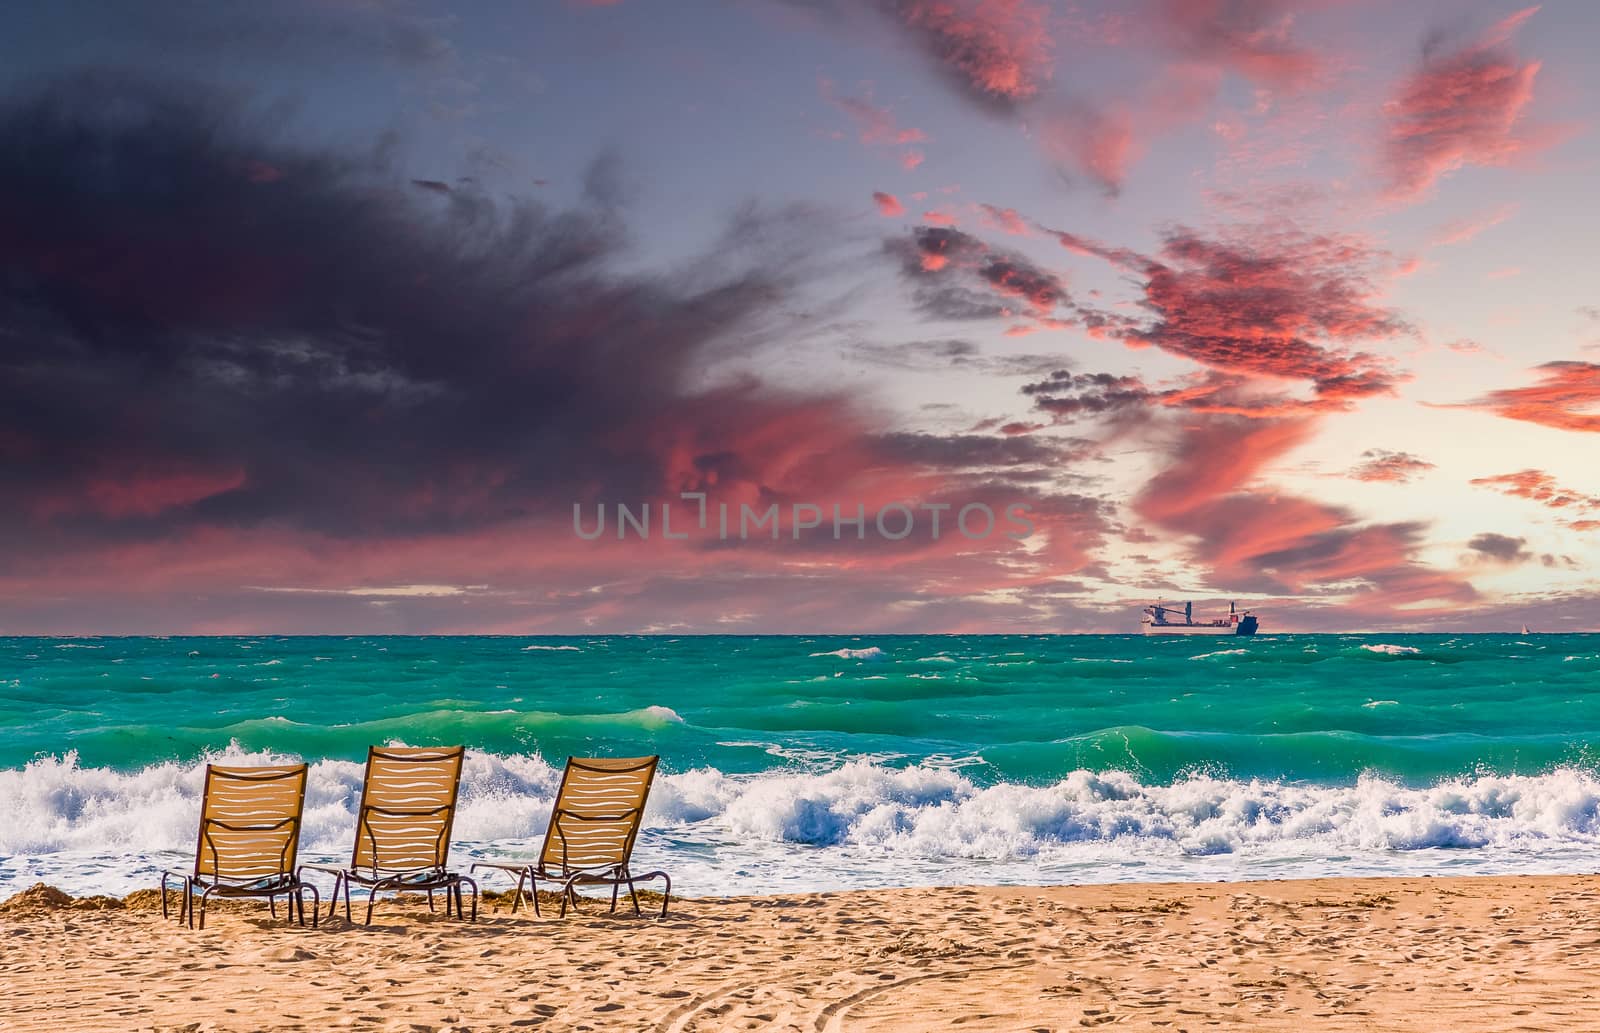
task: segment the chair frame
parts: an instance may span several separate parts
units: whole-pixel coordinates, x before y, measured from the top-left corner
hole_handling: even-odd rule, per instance
[[[533,863],[476,862],[469,869],[474,872],[480,868],[501,870],[518,876],[511,909],[514,914],[522,902],[526,884],[535,915],[541,916],[538,898],[538,878],[561,885],[561,904],[559,917],[564,917],[570,902],[575,911],[578,904],[577,886],[599,885],[612,887],[611,912],[616,912],[621,887],[628,887],[635,915],[641,915],[636,886],[638,882],[659,879],[665,883],[660,918],[665,918],[671,894],[671,877],[660,870],[634,875],[630,869],[631,854],[642,824],[643,813],[659,760],[657,755],[640,758],[568,758],[540,854]],[[570,776],[575,769],[616,775],[646,770],[640,804],[611,815],[583,814],[562,805]],[[622,860],[618,863],[590,866],[574,866],[567,863],[567,841],[561,826],[563,820],[613,823],[629,819],[632,823],[620,852]],[[559,869],[552,869],[545,862],[553,841],[559,843],[561,860]],[[634,760],[633,766],[617,766]]]
[[[309,890],[313,896],[312,927],[316,928],[321,895],[315,886],[303,881],[294,866],[302,826],[307,764],[281,766],[237,767],[208,764],[205,770],[194,870],[189,873],[164,869],[161,875],[162,919],[169,918],[168,881],[177,880],[181,895],[178,921],[196,928],[195,889],[199,889],[198,928],[204,930],[209,898],[267,898],[272,917],[276,919],[276,897],[286,897],[289,922],[297,919],[303,928],[305,921],[304,891]],[[234,824],[206,817],[215,778],[257,783],[287,778],[300,779],[294,815],[269,824]],[[280,872],[277,876],[240,881],[200,871],[205,851],[209,846],[213,867],[220,863],[213,832],[216,828],[232,832],[271,832],[289,828],[280,857]]]
[[[357,838],[349,867],[304,864],[299,870],[332,874],[335,879],[330,898],[329,918],[334,918],[342,890],[346,921],[352,921],[351,884],[361,885],[369,890],[365,923],[370,926],[378,893],[385,890],[427,892],[430,911],[435,909],[434,890],[444,889],[446,917],[450,915],[453,905],[457,919],[465,918],[462,883],[472,889],[471,921],[477,921],[479,891],[476,881],[465,875],[450,871],[445,867],[459,798],[459,781],[464,746],[405,750],[372,746],[369,751],[363,782],[362,798],[357,817]],[[431,808],[404,810],[368,805],[366,797],[374,760],[381,755],[386,761],[402,763],[433,762],[453,756],[455,761],[456,796],[450,803]],[[437,864],[408,869],[384,869],[377,864],[378,840],[368,820],[369,815],[418,818],[432,817],[445,813],[445,821],[436,840],[434,854]],[[372,864],[365,866],[356,865],[360,854],[360,838],[364,831],[372,848]]]

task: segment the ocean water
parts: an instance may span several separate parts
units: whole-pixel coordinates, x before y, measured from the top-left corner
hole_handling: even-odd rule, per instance
[[[455,861],[535,854],[566,755],[663,755],[635,868],[668,867],[686,895],[963,883],[1008,884],[1600,870],[1600,635],[1359,635],[1197,639],[1088,636],[438,638],[426,637],[0,639],[0,897],[40,879],[80,894],[153,886],[158,870],[192,863],[202,765],[300,758],[312,763],[301,858],[334,860],[349,852],[365,748],[374,743],[468,745]]]

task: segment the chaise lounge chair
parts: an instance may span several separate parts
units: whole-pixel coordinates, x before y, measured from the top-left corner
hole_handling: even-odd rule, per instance
[[[312,927],[320,904],[316,888],[301,881],[295,869],[307,776],[306,764],[251,767],[210,766],[206,766],[196,857],[192,874],[164,871],[161,877],[162,915],[168,917],[167,885],[170,878],[180,879],[182,896],[179,919],[195,927],[194,893],[199,890],[199,928],[203,930],[209,897],[267,897],[272,915],[276,917],[276,896],[287,897],[289,919],[294,921],[298,904],[300,925],[305,925],[304,890],[313,892]]]
[[[436,888],[445,890],[445,911],[448,916],[453,898],[457,918],[463,917],[461,885],[465,883],[472,888],[472,920],[477,918],[478,892],[476,881],[446,869],[464,751],[460,746],[428,748],[370,747],[351,863],[347,869],[307,864],[301,868],[335,875],[329,917],[334,916],[342,886],[346,919],[350,920],[350,888],[352,883],[369,888],[366,924],[370,924],[377,895],[381,890],[427,891],[431,910]]]
[[[561,884],[561,916],[565,915],[569,901],[577,907],[577,885],[608,885],[612,887],[611,911],[616,911],[620,886],[627,885],[636,915],[641,913],[634,883],[659,878],[665,883],[661,912],[665,918],[671,887],[670,877],[661,870],[634,876],[628,865],[659,759],[658,755],[639,758],[569,758],[553,809],[539,860],[531,864],[480,862],[470,868],[496,868],[519,876],[511,911],[521,903],[525,881],[538,916],[537,879]]]

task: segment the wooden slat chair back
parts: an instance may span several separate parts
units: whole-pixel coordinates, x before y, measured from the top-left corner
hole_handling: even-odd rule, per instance
[[[287,766],[257,767],[226,767],[208,764],[203,794],[195,875],[233,882],[245,882],[293,873],[295,866],[307,777],[306,764]]]
[[[442,870],[446,866],[457,801],[464,751],[463,747],[437,748],[372,747],[369,752],[351,868],[378,875]]]
[[[630,869],[631,855],[642,824],[646,802],[659,762],[659,756],[628,758],[569,758],[556,798],[546,834],[537,863],[480,862],[472,866],[503,870],[519,876],[513,899],[513,912],[521,904],[525,882],[531,891],[535,914],[539,913],[537,881],[541,878],[562,883],[561,913],[577,901],[577,885],[611,885],[613,912],[617,906],[620,887],[627,885],[636,915],[640,912],[635,882],[660,878],[665,885],[661,913],[664,918],[671,890],[671,878],[661,870],[634,876]]]
[[[569,873],[581,870],[618,868],[628,862],[642,821],[644,807],[659,759],[655,757],[569,759],[553,808],[540,860],[544,871]]]
[[[351,918],[351,883],[369,888],[366,922],[370,925],[378,891],[427,891],[430,910],[434,905],[434,889],[444,889],[447,916],[453,904],[457,918],[464,917],[462,884],[472,888],[472,918],[477,916],[478,892],[476,881],[447,869],[465,747],[370,747],[349,868],[306,865],[302,867],[335,875],[329,918],[335,914],[342,888],[346,918]]]
[[[206,765],[195,861],[192,873],[179,876],[184,897],[179,919],[194,924],[193,892],[200,889],[199,925],[203,930],[209,896],[266,897],[275,916],[275,896],[286,896],[291,920],[298,901],[302,925],[304,920],[303,887],[295,869],[308,773],[306,764],[241,767]],[[174,873],[162,873],[163,916],[167,912],[166,883]]]

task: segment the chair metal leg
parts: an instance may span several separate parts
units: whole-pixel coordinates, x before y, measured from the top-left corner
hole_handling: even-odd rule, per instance
[[[199,929],[203,931],[205,924],[207,903],[210,895],[214,887],[208,887],[202,893],[200,898],[199,921]]]
[[[269,894],[268,898],[269,904],[269,911],[272,918],[276,919],[276,913],[275,896]],[[291,914],[291,920],[292,918],[292,912]]]
[[[627,882],[633,907],[636,917],[641,916],[641,910],[639,904],[636,888],[631,877]]]
[[[435,912],[435,907],[434,894],[432,889],[428,889],[427,894],[430,912]],[[448,914],[449,904],[448,896],[447,894],[446,905],[447,914]]]
[[[463,882],[471,886],[472,894],[472,902],[471,921],[475,922],[478,916],[479,890],[475,880],[468,877],[463,876],[457,884],[457,904],[458,918],[461,917],[460,912],[461,907],[460,884]]]
[[[582,875],[570,877],[563,886],[561,911],[559,917],[565,916],[569,902],[575,913],[578,907],[578,898],[574,888]]]

